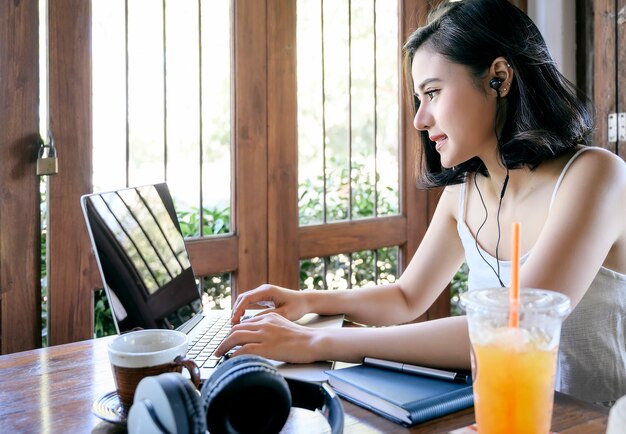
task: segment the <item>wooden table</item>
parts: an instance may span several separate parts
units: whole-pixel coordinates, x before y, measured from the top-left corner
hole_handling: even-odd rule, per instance
[[[103,338],[0,356],[0,431],[10,433],[120,433],[126,431],[124,427],[103,421],[93,415],[91,410],[93,402],[104,394],[115,389],[106,348],[111,338]],[[345,433],[431,433],[444,432],[471,424],[474,420],[473,409],[467,409],[408,429],[380,417],[364,409],[343,401],[345,412]],[[589,434],[605,432],[608,414],[607,409],[573,399],[565,395],[556,393],[552,427],[553,431],[570,434],[580,433]],[[283,433],[321,433],[331,431],[320,413],[297,409],[292,412]]]

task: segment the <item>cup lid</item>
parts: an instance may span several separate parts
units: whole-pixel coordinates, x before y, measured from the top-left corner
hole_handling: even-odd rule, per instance
[[[553,316],[566,316],[570,311],[571,303],[569,297],[559,292],[549,290],[530,288],[520,288],[519,312],[529,312],[549,314]],[[468,291],[460,295],[461,305],[466,309],[470,309],[500,311],[509,311],[509,288],[485,288]]]

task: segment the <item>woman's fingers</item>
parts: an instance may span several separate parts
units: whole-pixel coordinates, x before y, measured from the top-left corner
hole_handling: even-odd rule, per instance
[[[216,350],[216,356],[221,356],[235,348],[233,355],[248,354],[255,354],[272,359],[290,362],[301,363],[312,361],[313,355],[302,349],[310,349],[310,341],[309,330],[290,321],[275,313],[267,313],[247,320],[232,327],[231,332]]]
[[[220,357],[229,352],[233,348],[238,346],[242,346],[245,344],[249,344],[257,342],[258,338],[255,331],[244,329],[240,329],[236,330],[233,330],[222,342],[215,351],[215,356]],[[241,350],[241,347],[232,354],[237,355]]]
[[[271,286],[267,285],[262,285],[262,286],[250,291],[244,293],[238,296],[233,307],[232,316],[231,320],[232,324],[238,324],[246,309],[251,305],[256,304],[267,305],[271,304],[273,307],[274,301],[269,293],[271,290]]]

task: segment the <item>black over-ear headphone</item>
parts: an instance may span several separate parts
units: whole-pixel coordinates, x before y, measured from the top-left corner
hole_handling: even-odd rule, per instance
[[[133,434],[155,433],[172,434],[204,434],[208,428],[210,434],[263,434],[278,433],[285,424],[292,406],[313,410],[319,410],[326,418],[333,434],[343,433],[344,419],[343,408],[338,397],[328,385],[312,383],[282,377],[268,360],[255,355],[244,355],[232,358],[221,364],[204,384],[200,394],[190,381],[178,373],[167,373],[143,379],[138,385],[128,417],[128,433]]]

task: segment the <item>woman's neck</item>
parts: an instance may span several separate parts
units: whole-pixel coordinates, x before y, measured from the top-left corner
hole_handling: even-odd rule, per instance
[[[489,175],[483,180],[487,190],[493,195],[499,197],[506,193],[508,197],[515,197],[524,192],[528,186],[530,170],[528,167],[524,167],[516,169],[507,169],[499,158],[494,160],[489,164],[484,164],[487,170]]]

